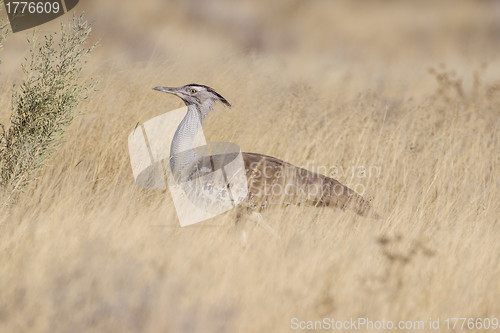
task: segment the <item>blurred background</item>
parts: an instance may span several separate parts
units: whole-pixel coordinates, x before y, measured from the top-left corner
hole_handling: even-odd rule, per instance
[[[100,40],[101,47],[90,61],[98,73],[104,70],[116,73],[131,66],[149,66],[143,70],[153,84],[178,85],[194,81],[210,84],[215,72],[227,75],[226,84],[239,82],[238,78],[242,71],[248,70],[246,81],[252,82],[257,77],[268,76],[275,85],[301,81],[318,91],[334,95],[338,93],[327,88],[329,84],[341,81],[346,87],[357,86],[360,82],[374,91],[389,90],[401,96],[411,90],[411,95],[424,93],[426,85],[432,78],[427,75],[428,68],[443,64],[465,75],[485,64],[493,68],[490,72],[492,77],[498,68],[498,53],[500,46],[500,4],[493,0],[463,1],[446,0],[400,1],[333,1],[321,0],[257,1],[203,0],[170,1],[150,0],[141,2],[82,0],[76,8],[77,12],[85,11],[89,20],[94,24],[94,40]],[[10,37],[4,47],[2,75],[3,80],[17,70],[25,52],[25,32]],[[39,27],[43,31],[55,31],[63,18]],[[175,69],[171,77],[154,76],[159,70],[169,67]],[[245,59],[246,69],[237,66],[232,59]],[[219,62],[226,65],[212,69]]]

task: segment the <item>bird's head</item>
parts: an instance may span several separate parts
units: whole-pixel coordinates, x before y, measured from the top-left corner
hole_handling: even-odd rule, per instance
[[[230,103],[223,97],[213,89],[207,86],[195,83],[179,87],[165,87],[159,86],[152,89],[172,94],[182,99],[187,106],[194,105],[201,109],[207,108],[210,110],[214,107],[215,101],[219,101],[226,105],[226,106],[231,107]]]

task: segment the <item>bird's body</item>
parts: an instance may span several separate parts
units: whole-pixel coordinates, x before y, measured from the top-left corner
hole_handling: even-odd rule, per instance
[[[249,191],[247,203],[248,208],[259,210],[275,205],[299,205],[303,204],[321,207],[325,206],[338,207],[342,209],[350,209],[359,215],[376,218],[380,216],[371,208],[371,203],[354,191],[332,178],[293,165],[276,158],[260,154],[250,153],[243,153]]]
[[[176,88],[158,87],[153,89],[173,94],[183,99],[189,110],[177,129],[171,144],[170,157],[170,166],[173,176],[185,183],[185,191],[194,203],[208,207],[216,207],[234,202],[251,210],[261,210],[274,205],[292,205],[309,204],[317,206],[328,206],[351,210],[360,215],[375,218],[380,217],[371,207],[371,203],[355,192],[334,179],[293,165],[274,157],[253,153],[242,153],[248,190],[245,198],[235,198],[226,179],[220,177],[210,178],[214,164],[214,160],[225,160],[228,156],[216,155],[210,157],[198,155],[194,148],[194,140],[204,120],[213,108],[216,101],[220,101],[230,107],[228,102],[211,88],[197,84],[192,84]]]

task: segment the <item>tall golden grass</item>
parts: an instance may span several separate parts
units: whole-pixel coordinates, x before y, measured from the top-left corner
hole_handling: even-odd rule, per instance
[[[499,46],[498,6],[493,2],[321,2],[199,2],[165,3],[154,0],[140,6],[135,1],[91,1],[79,5],[94,22],[94,38],[101,38],[101,46],[89,63],[88,76],[100,76],[99,89],[79,108],[86,113],[74,121],[63,143],[38,180],[15,206],[3,209],[0,220],[0,326],[3,332],[42,331],[201,332],[290,332],[291,319],[318,320],[329,316],[343,321],[364,316],[372,320],[423,320],[435,319],[453,317],[500,317],[499,215],[500,211],[500,124]],[[134,184],[127,149],[127,137],[137,123],[181,106],[180,100],[150,90],[156,85],[179,85],[194,82],[210,85],[234,105],[229,112],[217,107],[203,126],[208,140],[237,142],[243,150],[268,154],[300,166],[331,168],[380,167],[380,174],[365,175],[348,173],[339,177],[340,182],[360,186],[386,219],[379,222],[336,210],[294,206],[262,212],[265,220],[281,237],[276,239],[259,226],[247,222],[248,244],[243,248],[234,211],[187,228],[180,228],[169,191],[145,191]],[[24,36],[9,36],[2,53],[1,120],[8,119],[8,105]],[[42,26],[49,31],[58,24]]]

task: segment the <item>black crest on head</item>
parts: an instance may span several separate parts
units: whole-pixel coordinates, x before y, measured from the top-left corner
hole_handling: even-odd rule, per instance
[[[224,104],[229,107],[231,107],[231,104],[222,96],[218,93],[212,88],[208,86],[201,84],[192,83],[185,86],[187,86],[187,87],[191,86],[196,87],[202,87],[206,89],[208,91],[213,94]]]

